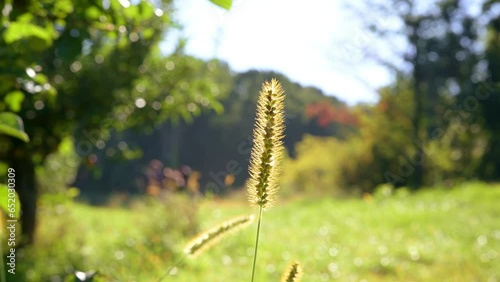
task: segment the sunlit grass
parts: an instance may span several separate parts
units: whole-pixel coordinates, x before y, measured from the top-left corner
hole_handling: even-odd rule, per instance
[[[500,197],[500,189],[481,185],[469,185],[455,190],[422,191],[415,195],[396,195],[389,198],[376,198],[369,201],[355,200],[305,199],[277,205],[274,217],[268,220],[263,230],[263,242],[262,264],[267,266],[267,273],[259,277],[258,281],[278,281],[280,269],[284,268],[291,258],[299,257],[304,266],[304,281],[327,281],[336,279],[340,281],[422,281],[489,281],[500,278],[500,226],[498,222],[500,211],[497,201]],[[240,264],[243,269],[249,257],[244,251],[234,254],[233,250],[252,239],[243,239],[226,248],[222,247],[204,261],[207,266],[218,261],[222,265],[230,261],[226,270],[236,277]],[[187,270],[179,278],[184,277],[180,281],[188,281],[195,278]]]
[[[500,185],[468,184],[451,190],[425,190],[415,194],[397,193],[391,196],[376,195],[372,198],[336,200],[328,197],[295,199],[289,201],[278,199],[279,203],[273,210],[273,216],[266,218],[261,231],[262,240],[259,253],[260,270],[257,274],[256,281],[279,281],[282,272],[292,260],[299,257],[304,270],[303,281],[409,281],[500,281],[500,204]],[[83,256],[77,253],[89,248],[96,250],[94,255],[86,255],[81,267],[100,270],[107,281],[155,281],[171,263],[172,255],[160,253],[172,249],[179,254],[189,237],[185,232],[172,232],[174,238],[163,238],[152,229],[153,224],[162,224],[160,217],[151,215],[155,219],[148,221],[144,216],[148,209],[142,206],[140,215],[136,210],[128,210],[90,207],[83,205],[73,205],[68,215],[84,228],[75,229],[74,221],[68,219],[65,230],[46,230],[55,227],[62,217],[43,217],[39,233],[49,237],[43,239],[35,265],[47,260],[43,255],[50,253],[44,248],[51,248],[48,242],[62,240],[63,243],[51,258],[52,265],[63,266],[66,258]],[[254,233],[251,228],[242,230],[235,236],[231,236],[199,257],[176,269],[175,274],[164,281],[250,281],[248,270],[252,266]],[[211,227],[222,219],[252,211],[243,200],[225,201],[203,201],[198,210],[199,230]],[[31,282],[47,280],[45,267],[35,267]],[[154,206],[150,212],[158,212],[158,206]],[[125,255],[119,259],[118,250]],[[25,267],[34,263],[25,261]],[[127,244],[131,239],[136,244]]]

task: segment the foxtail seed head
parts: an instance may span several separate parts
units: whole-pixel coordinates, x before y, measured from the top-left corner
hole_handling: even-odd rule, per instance
[[[250,224],[254,219],[254,215],[244,216],[236,217],[223,223],[216,226],[200,234],[191,240],[185,247],[184,252],[187,256],[195,257],[215,244],[223,237],[229,233],[244,227]]]
[[[280,163],[283,151],[284,111],[284,91],[279,81],[273,78],[270,82],[264,82],[258,98],[257,110],[253,135],[253,149],[252,147],[249,169],[249,179],[247,182],[247,192],[250,203],[260,206],[265,209],[272,205],[275,194],[278,189],[278,183],[280,172]]]
[[[303,271],[301,265],[297,262],[293,262],[288,266],[286,270],[283,274],[281,280],[281,282],[299,282],[302,276]]]

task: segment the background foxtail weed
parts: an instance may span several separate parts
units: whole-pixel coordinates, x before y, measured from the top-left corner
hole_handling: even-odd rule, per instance
[[[301,265],[297,262],[293,262],[288,266],[286,270],[283,274],[281,280],[281,282],[296,282],[300,281],[303,272],[302,269]]]
[[[254,220],[254,215],[247,215],[233,218],[214,227],[208,230],[203,232],[194,238],[188,243],[184,249],[185,254],[190,257],[195,257],[212,246],[216,243],[223,237],[231,232],[232,232],[248,225]]]
[[[274,77],[270,82],[267,81],[263,83],[261,91],[259,93],[255,123],[253,135],[254,144],[252,149],[249,168],[249,179],[247,182],[247,192],[250,203],[257,205],[265,209],[273,204],[274,196],[278,189],[278,178],[280,174],[280,163],[283,151],[284,111],[284,91],[281,85]]]

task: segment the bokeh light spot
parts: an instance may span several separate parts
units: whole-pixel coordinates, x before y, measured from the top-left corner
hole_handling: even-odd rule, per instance
[[[146,102],[145,99],[141,98],[139,98],[135,100],[135,104],[137,108],[144,108],[146,106]]]

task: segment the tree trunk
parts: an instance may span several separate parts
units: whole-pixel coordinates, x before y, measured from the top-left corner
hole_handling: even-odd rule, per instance
[[[21,150],[20,154],[16,154],[11,160],[12,168],[15,170],[16,190],[19,196],[21,208],[21,215],[20,222],[21,220],[22,238],[19,246],[21,246],[34,243],[34,239],[36,223],[37,197],[37,193],[35,177],[35,166],[31,157],[27,154],[27,150]]]
[[[422,186],[424,170],[423,169],[424,153],[422,150],[423,142],[421,134],[423,126],[423,118],[422,114],[424,110],[424,93],[421,88],[422,79],[422,72],[421,67],[418,62],[418,58],[420,54],[420,50],[418,46],[418,41],[419,39],[415,31],[414,35],[410,36],[410,41],[411,45],[415,46],[415,54],[412,62],[414,67],[413,80],[413,103],[414,107],[412,119],[412,140],[413,138],[415,152],[413,156],[412,156],[414,160],[421,160],[420,164],[415,166],[414,174],[410,178],[408,182],[410,188],[415,190]],[[418,28],[418,23],[410,21],[407,24],[412,27],[416,31]]]
[[[419,164],[414,167],[414,173],[410,178],[408,182],[409,186],[413,191],[421,187],[423,182],[423,164],[425,156],[423,150],[423,141],[420,135],[421,130],[422,126],[422,97],[419,97],[423,94],[419,92],[419,88],[416,81],[414,89],[414,115],[412,119],[412,137],[414,144],[414,149],[415,151],[412,157],[413,160],[419,160]]]

